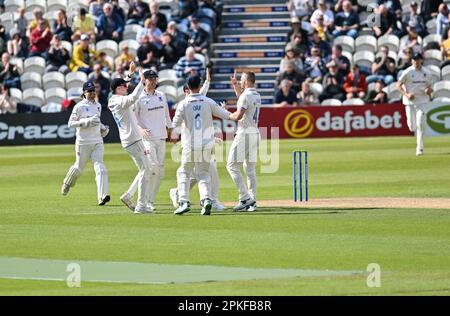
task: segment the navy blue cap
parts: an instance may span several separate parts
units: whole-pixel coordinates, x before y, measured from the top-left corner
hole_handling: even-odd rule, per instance
[[[146,79],[151,78],[157,78],[158,76],[158,75],[155,71],[151,70],[148,70],[144,72],[144,76]]]
[[[115,92],[116,88],[122,85],[126,85],[127,83],[128,82],[121,78],[116,78],[112,80],[111,85],[111,89],[113,93]]]
[[[90,92],[95,92],[95,86],[93,82],[89,81],[83,84],[83,91]]]
[[[413,54],[412,59],[416,60],[419,59],[424,59],[423,55],[421,53],[417,52]]]
[[[188,86],[190,90],[196,89],[200,87],[201,80],[200,76],[196,75],[192,75],[187,78],[187,86]]]

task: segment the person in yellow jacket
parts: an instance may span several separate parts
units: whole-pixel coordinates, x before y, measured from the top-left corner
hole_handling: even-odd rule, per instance
[[[72,59],[69,66],[72,72],[80,71],[84,72],[88,75],[92,70],[93,63],[96,58],[98,58],[99,53],[89,47],[89,38],[87,34],[82,34],[80,43],[73,49]]]

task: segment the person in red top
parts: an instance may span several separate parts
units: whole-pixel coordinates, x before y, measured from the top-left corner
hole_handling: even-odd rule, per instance
[[[359,71],[359,66],[355,64],[352,68],[351,72],[347,75],[346,80],[344,84],[344,89],[347,95],[347,99],[356,98],[364,99],[367,89],[366,76]]]
[[[50,29],[47,25],[46,21],[41,19],[38,23],[37,27],[31,32],[30,39],[30,52],[29,57],[39,56],[47,59],[47,52],[50,46],[50,44],[53,35]]]

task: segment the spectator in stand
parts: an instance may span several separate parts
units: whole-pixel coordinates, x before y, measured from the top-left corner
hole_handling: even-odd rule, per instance
[[[214,22],[211,18],[210,21],[213,23],[209,23],[212,27],[221,25],[222,15],[221,8],[222,10],[222,4],[216,4],[216,0],[204,0],[200,2],[200,6],[199,10],[208,9],[210,9],[214,11],[216,18]]]
[[[292,14],[292,15],[299,17],[300,20],[308,20],[308,18],[311,14],[313,9],[314,1],[315,0],[289,0],[288,5],[288,10],[293,13]]]
[[[49,24],[48,20],[44,19],[43,17],[43,13],[41,9],[34,9],[33,12],[34,19],[28,24],[28,34],[31,34],[32,32],[38,25],[41,20],[44,20],[46,24],[45,26],[49,28],[50,28],[50,24]]]
[[[13,114],[18,113],[30,113],[41,112],[40,108],[34,105],[22,103],[17,103],[13,100],[10,99],[9,90],[8,88],[0,84],[0,114],[5,114],[9,113]]]
[[[102,71],[107,71],[105,72],[111,73],[113,66],[107,58],[107,56],[105,52],[100,52],[97,59],[97,63],[99,63],[102,67]]]
[[[298,33],[294,35],[294,39],[292,43],[291,41],[291,46],[294,50],[297,55],[301,58],[304,59],[305,56],[308,48],[306,40],[304,40],[304,37],[302,33]]]
[[[2,58],[0,68],[0,80],[5,88],[16,88],[20,89],[20,75],[17,66],[10,63],[10,55],[6,52],[2,54]]]
[[[380,21],[379,19],[380,24],[379,26],[375,25],[374,27],[373,25],[373,32],[374,30],[376,38],[386,35],[394,34],[396,35],[398,31],[396,23],[396,17],[393,13],[388,10],[384,4],[381,4],[377,10],[377,14],[379,15]]]
[[[100,98],[103,99],[107,99],[107,98],[109,94],[110,84],[110,80],[104,76],[103,77],[102,71],[102,67],[99,63],[95,63],[93,67],[93,71],[88,77],[88,81],[92,81],[90,82],[97,81],[100,85],[101,89],[100,94]]]
[[[129,53],[129,49],[128,46],[123,46],[120,51],[120,55],[116,57],[115,61],[115,65],[120,64],[118,63],[122,64],[125,69],[128,69],[131,62],[133,62],[135,58],[134,57],[134,56]]]
[[[153,0],[151,0],[150,5],[150,12],[152,17],[156,16],[157,18],[157,23],[156,27],[160,29],[163,32],[165,32],[167,28],[167,19],[165,15],[159,11],[159,7],[157,1]]]
[[[50,47],[50,43],[52,39],[53,35],[45,20],[40,20],[37,27],[32,30],[30,37],[30,52],[29,57],[33,57],[38,56],[47,60],[48,56],[47,52]]]
[[[402,12],[402,2],[401,4],[400,0],[377,0],[376,3],[377,4],[380,6],[380,5],[384,4],[387,9],[395,15],[397,16],[401,16]]]
[[[444,36],[445,32],[446,29],[449,23],[449,12],[447,4],[443,3],[442,2],[439,6],[439,14],[437,15],[436,22],[436,34],[443,36]]]
[[[105,3],[105,0],[96,0],[92,1],[91,2],[89,6],[89,13],[92,17],[93,16],[99,17],[103,12],[103,7]]]
[[[123,20],[118,14],[113,12],[113,5],[109,3],[105,3],[103,7],[103,13],[99,17],[97,21],[96,25],[98,32],[97,36],[97,40],[101,40],[108,39],[113,40],[117,42],[121,41],[123,37],[124,27],[125,24]]]
[[[323,24],[326,27],[327,31],[332,30],[334,23],[334,13],[329,9],[328,8],[325,0],[319,0],[317,3],[317,8],[313,13],[310,20],[311,26],[312,26],[317,29],[319,25],[319,19],[321,16]]]
[[[156,47],[159,52],[162,49],[161,38],[162,33],[160,29],[156,27],[157,23],[157,18],[152,17],[145,20],[144,24],[144,28],[137,33],[136,38],[140,40],[143,35],[144,37],[144,35],[148,37],[150,42]]]
[[[95,22],[93,17],[87,13],[86,9],[81,8],[78,15],[74,17],[73,22],[72,29],[73,33],[72,38],[72,42],[80,40],[81,35],[86,33],[89,37],[91,42],[95,43]]]
[[[442,53],[443,59],[443,63],[441,64],[441,68],[443,68],[448,65],[450,64],[450,29],[446,32],[448,32],[448,36],[447,39],[442,42],[440,48]]]
[[[418,5],[416,1],[412,1],[410,5],[411,10],[410,14],[408,14],[403,17],[402,24],[406,27],[405,31],[409,34],[412,32],[417,35],[424,36],[425,34],[425,24],[422,17],[417,13],[418,11]]]
[[[315,94],[311,91],[310,86],[310,81],[306,80],[304,81],[303,81],[301,90],[297,95],[297,97],[299,105],[311,105],[318,104],[319,102]]]
[[[97,52],[89,47],[89,39],[88,35],[84,34],[81,36],[79,44],[73,49],[73,54],[72,59],[70,63],[70,67],[71,71],[75,72],[76,71],[80,71],[84,72],[88,74],[92,71],[92,67],[95,59],[97,58],[98,54]]]
[[[322,58],[320,49],[316,46],[312,46],[310,55],[305,60],[304,70],[306,77],[311,78],[315,82],[322,82],[323,78],[326,73],[326,68],[324,59]]]
[[[350,70],[351,63],[350,62],[347,57],[341,54],[343,50],[341,45],[334,45],[332,48],[332,54],[330,58],[330,62],[327,64],[327,68],[329,68],[329,63],[333,62],[337,65],[339,74],[343,77],[342,78],[346,77]]]
[[[173,46],[172,42],[172,38],[170,34],[166,32],[162,34],[162,47],[160,63],[160,70],[167,69],[172,69],[173,67],[177,62],[179,58],[178,59],[178,54],[175,47]]]
[[[320,51],[323,58],[327,59],[331,54],[332,53],[331,48],[329,43],[321,39],[317,30],[313,29],[311,29],[311,35],[307,53],[311,51],[312,47],[318,47]]]
[[[128,19],[125,24],[139,24],[143,26],[146,19],[150,17],[150,12],[149,5],[145,2],[141,0],[133,0],[130,6],[129,12],[128,15]]]
[[[70,55],[68,51],[62,46],[62,42],[60,37],[58,34],[54,34],[52,39],[50,43],[50,47],[48,53],[48,57],[49,63],[46,68],[46,72],[50,72],[55,71],[65,74],[71,71],[70,70],[67,64],[70,59]]]
[[[390,57],[388,57],[389,49],[388,47],[383,45],[379,48],[380,52],[380,57],[377,57],[372,65],[372,75],[367,77],[367,84],[374,82],[378,80],[384,80],[385,84],[388,85],[392,83],[396,77],[396,65],[395,60]]]
[[[290,23],[291,27],[288,33],[287,40],[288,43],[293,41],[294,39],[294,35],[302,32],[300,21],[298,17],[294,16],[292,17],[291,18]]]
[[[322,84],[324,89],[322,93],[319,97],[319,101],[321,102],[327,99],[334,98],[343,101],[345,97],[345,92],[343,88],[344,78],[340,75],[338,69],[338,65],[334,62],[332,62],[327,65],[328,69],[328,73],[324,77]]]
[[[297,98],[296,93],[292,88],[292,82],[286,79],[285,79],[281,81],[280,88],[275,94],[275,107],[281,107],[298,106],[298,102]]]
[[[148,36],[144,35],[140,38],[140,46],[137,51],[137,56],[139,64],[141,67],[146,68],[157,67],[158,65],[158,60],[160,53],[156,46],[151,43],[150,42]]]
[[[122,64],[117,64],[115,67],[116,71],[112,73],[111,78],[111,80],[118,78],[126,79],[126,73],[125,69]]]
[[[28,22],[26,18],[25,17],[25,9],[24,7],[20,7],[18,10],[18,17],[16,21],[15,19],[15,26],[18,30],[21,37],[22,38],[26,37],[27,30],[28,26]]]
[[[189,37],[188,44],[194,48],[196,53],[200,53],[206,56],[210,44],[209,41],[209,36],[207,32],[205,32],[201,27],[200,29],[200,24],[198,18],[194,16],[193,16],[191,17],[190,18],[190,24]]]
[[[421,8],[420,10],[422,18],[423,16],[424,21],[428,21],[432,18],[437,16],[440,4],[442,4],[444,0],[427,0],[421,2]]]
[[[21,36],[19,31],[15,28],[13,28],[10,32],[10,39],[7,43],[7,50],[10,55],[10,56],[15,57],[24,58],[28,57],[29,44],[27,38]]]
[[[323,41],[330,42],[332,41],[332,36],[330,32],[330,28],[324,24],[324,17],[320,12],[317,17],[316,24],[316,25],[312,27],[317,31],[319,39]]]
[[[102,90],[100,81],[96,79],[95,79],[91,82],[93,82],[95,88],[96,96],[96,102],[100,103],[102,107],[102,110],[108,110],[108,92],[105,94]]]
[[[127,16],[126,16],[124,11],[119,5],[119,4],[118,0],[111,0],[110,2],[113,6],[113,14],[115,14],[121,17],[122,21],[125,23]]]
[[[179,9],[173,13],[172,18],[178,23],[182,23],[187,26],[189,21],[187,20],[188,16],[190,16],[195,13],[198,8],[198,4],[197,0],[175,0],[178,4],[177,8]]]
[[[327,0],[331,5],[335,4],[334,5],[334,12],[338,12],[343,10],[343,2],[346,0],[339,0],[334,4],[334,3],[334,1]],[[353,10],[357,12],[358,12],[359,7],[358,0],[351,0],[350,2]]]
[[[364,99],[366,95],[367,87],[366,78],[364,74],[360,73],[359,67],[356,63],[352,68],[352,70],[347,76],[346,80],[344,84],[344,89],[347,94],[347,99],[357,98]]]
[[[297,93],[300,89],[300,85],[304,78],[302,74],[298,72],[293,61],[289,61],[284,64],[284,68],[279,72],[276,78],[275,87],[276,90],[280,88],[280,83],[281,85],[282,80],[286,79],[292,82],[292,87]]]
[[[185,79],[190,76],[199,75],[204,78],[205,70],[201,61],[195,58],[195,51],[193,47],[188,47],[186,51],[185,57],[183,57],[179,60],[175,66],[176,73],[177,77]]]
[[[58,11],[57,19],[54,21],[52,31],[53,29],[53,34],[58,34],[63,41],[71,41],[72,31],[72,29],[68,26],[66,13],[63,9]]]
[[[422,47],[420,43],[419,45],[418,38],[418,34],[412,29],[410,29],[405,37],[400,40],[399,51],[398,59],[403,57],[403,53],[405,49],[410,48],[412,49],[414,53],[421,53],[422,51]]]
[[[168,23],[167,32],[171,35],[172,39],[172,41],[171,42],[176,49],[179,58],[181,58],[186,50],[187,49],[188,35],[178,31],[176,22],[172,21]]]
[[[365,101],[367,103],[387,103],[388,99],[387,95],[383,90],[384,86],[385,88],[384,81],[382,80],[377,80],[375,86],[375,90],[369,91]]]
[[[338,12],[335,18],[335,29],[333,32],[333,36],[336,37],[343,35],[347,35],[355,38],[358,36],[358,32],[360,21],[357,12],[353,10],[350,1],[346,0],[342,4],[342,11]]]
[[[296,54],[294,50],[290,44],[287,44],[285,50],[285,55],[283,59],[281,60],[280,65],[280,70],[283,69],[286,62],[293,61],[296,69],[299,73],[303,75],[303,68],[304,68],[302,59]]]
[[[398,70],[397,78],[400,78],[401,73],[412,65],[412,57],[414,52],[412,48],[407,48],[402,51],[402,56],[400,60],[397,68]]]

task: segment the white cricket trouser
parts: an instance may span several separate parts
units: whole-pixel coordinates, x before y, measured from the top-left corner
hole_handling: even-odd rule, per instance
[[[411,132],[416,132],[417,146],[416,150],[424,150],[424,139],[425,117],[424,105],[418,105],[412,104],[414,105],[406,105],[405,110],[407,118],[407,124]]]
[[[212,155],[212,159],[211,159],[209,168],[210,178],[210,186],[211,190],[210,195],[211,200],[215,201],[219,201],[219,187],[218,174],[216,161],[214,155]],[[197,183],[198,182],[194,175],[195,173],[195,169],[192,175],[191,174],[190,183],[190,189],[192,189]]]
[[[153,168],[150,161],[149,156],[141,139],[140,141],[137,142],[125,148],[125,149],[129,154],[138,168],[139,171],[136,177],[137,177],[138,181],[137,185],[138,191],[137,208],[142,208],[146,207],[148,200],[149,184],[149,180],[153,172]],[[133,184],[132,184],[127,192],[131,191]]]
[[[239,191],[239,200],[243,201],[250,198],[256,201],[256,190],[257,186],[256,171],[256,165],[258,153],[258,148],[260,135],[257,133],[252,134],[248,133],[240,133],[235,136],[229,152],[227,164],[227,169],[232,179]],[[247,179],[248,190],[245,184],[241,172],[242,165],[243,166]]]
[[[105,166],[103,161],[104,151],[104,143],[96,143],[98,144],[86,145],[75,145],[76,156],[76,160],[73,166],[69,170],[73,168],[77,169],[79,171],[78,176],[83,172],[89,159],[91,159],[93,163],[96,176],[97,192],[98,200],[108,195],[108,172]],[[64,182],[66,183],[66,179]]]
[[[192,150],[188,148],[182,148],[182,154],[181,165],[177,171],[177,178],[179,202],[189,202],[190,190],[190,180],[192,173],[198,181],[200,195],[200,199],[211,198],[211,178],[209,172],[212,152],[212,148],[210,147],[199,150]]]
[[[149,153],[149,158],[152,168],[156,175],[155,177],[150,177],[149,182],[147,196],[149,202],[153,203],[159,190],[162,181],[164,177],[164,168],[166,149],[166,144],[165,140],[143,140],[144,147]],[[139,175],[137,175],[134,180],[128,191],[128,195],[133,196],[138,189]]]

